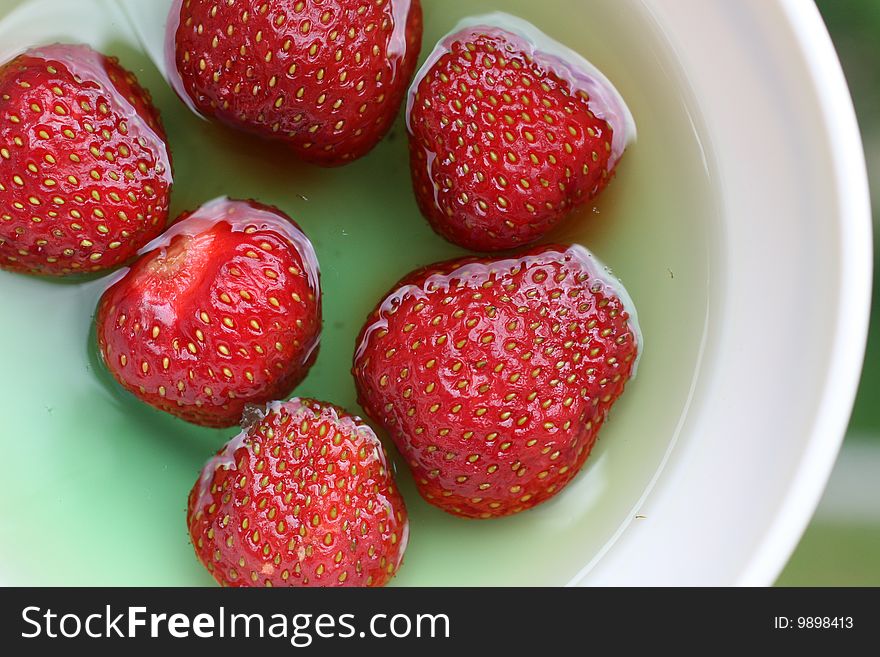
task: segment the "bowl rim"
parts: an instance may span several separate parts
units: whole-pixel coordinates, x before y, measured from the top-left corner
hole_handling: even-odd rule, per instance
[[[819,399],[810,433],[804,437],[804,451],[777,506],[770,525],[731,583],[736,585],[761,586],[772,584],[794,551],[820,500],[844,438],[861,376],[870,319],[873,263],[871,206],[865,157],[855,111],[842,68],[830,36],[816,4],[801,0],[775,0],[775,6],[781,12],[798,48],[797,56],[819,101],[818,111],[825,132],[817,137],[829,143],[828,183],[836,203],[835,221],[840,241],[836,262],[840,279],[835,307],[848,309],[846,315],[837,312],[826,348],[830,358],[827,377],[819,385]],[[571,584],[583,583],[590,576],[588,569],[575,576]]]
[[[776,491],[767,499],[761,526],[732,541],[731,562],[721,569],[707,567],[711,557],[674,559],[692,548],[694,536],[688,525],[699,520],[699,512],[713,514],[700,529],[709,532],[707,545],[719,549],[725,544],[713,533],[725,530],[728,514],[736,504],[716,506],[719,501],[729,499],[732,476],[722,479],[718,495],[703,496],[695,485],[714,486],[706,468],[726,467],[718,455],[710,460],[690,432],[685,443],[677,437],[635,508],[630,516],[597,555],[568,582],[568,586],[673,585],[772,586],[797,545],[820,500],[844,438],[860,381],[870,319],[873,261],[871,207],[865,158],[855,111],[840,61],[816,4],[799,0],[747,0],[733,8],[722,2],[704,3],[694,0],[675,7],[664,6],[659,0],[637,0],[663,28],[683,20],[688,29],[699,29],[702,20],[717,18],[716,10],[726,18],[741,18],[749,30],[762,29],[756,38],[779,36],[787,51],[786,76],[796,80],[798,96],[808,98],[813,130],[809,140],[822,146],[823,198],[828,198],[828,221],[834,236],[833,256],[828,265],[835,279],[822,345],[824,373],[811,388],[810,406],[798,439],[797,458],[792,458]],[[732,326],[733,301],[715,301],[713,337],[703,359],[714,362],[726,350],[715,334]],[[703,394],[688,414],[703,431],[712,427],[708,404],[717,412],[719,402],[709,402]],[[698,369],[696,388],[713,390],[725,378],[703,361]],[[729,83],[730,71],[719,77],[714,71],[711,86]],[[709,132],[708,143],[717,155],[709,160],[725,159]],[[682,48],[674,27],[669,31],[674,51]],[[699,46],[712,45],[716,42],[700,37]],[[705,85],[706,69],[695,78]],[[721,198],[727,198],[730,190],[721,189]],[[724,445],[709,440],[715,450]],[[720,290],[730,286],[722,281]]]
[[[828,375],[822,385],[821,400],[805,454],[795,473],[771,526],[736,581],[739,586],[771,585],[781,572],[803,535],[821,498],[846,433],[862,373],[870,319],[873,267],[873,227],[866,161],[854,106],[841,64],[827,28],[815,3],[796,0],[777,0],[797,42],[816,94],[832,157],[829,168],[833,175],[830,181],[835,189],[840,229],[840,296],[837,307],[847,309],[847,314],[837,313]]]

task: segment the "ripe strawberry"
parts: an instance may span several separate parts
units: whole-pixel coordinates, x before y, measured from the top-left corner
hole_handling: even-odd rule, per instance
[[[506,249],[534,242],[564,218],[567,213],[597,196],[607,183],[633,130],[631,115],[610,82],[581,57],[549,39],[527,23],[502,14],[486,18],[514,26],[517,33],[486,25],[470,26],[441,41],[413,82],[407,111],[413,184],[419,207],[436,231],[458,245],[481,251]]]
[[[394,121],[415,68],[421,44],[422,14],[419,0],[247,0],[220,2],[216,0],[178,0],[172,8],[169,23],[169,69],[178,71],[177,92],[202,114],[267,138],[281,140],[306,161],[325,166],[343,165],[366,154],[381,140]]]
[[[605,277],[584,247],[542,247],[515,259],[498,260],[469,258],[442,263],[415,272],[402,281],[378,306],[361,333],[353,367],[360,401],[367,414],[388,431],[413,470],[419,490],[429,502],[455,515],[488,518],[515,513],[539,504],[560,491],[575,476],[587,458],[608,413],[634,371],[639,346],[635,312],[623,289]]]
[[[272,403],[263,411],[254,412],[253,424],[226,445],[205,467],[189,495],[187,521],[196,555],[222,586],[383,586],[395,575],[405,553],[409,528],[405,504],[396,487],[380,442],[367,424],[336,406],[306,399],[294,399],[286,403]]]
[[[182,218],[101,297],[97,317],[97,339],[103,360],[119,383],[147,403],[196,424],[219,427],[237,425],[246,403],[263,403],[286,396],[302,380],[316,357],[321,325],[321,311],[318,265],[312,245],[295,224],[278,210],[257,203],[219,199]]]
[[[167,223],[172,175],[170,156],[166,137],[148,92],[139,86],[134,75],[121,67],[116,59],[106,57],[85,46],[57,44],[29,50],[0,67],[0,267],[21,272],[56,276],[109,269],[129,260],[139,248],[162,232]]]

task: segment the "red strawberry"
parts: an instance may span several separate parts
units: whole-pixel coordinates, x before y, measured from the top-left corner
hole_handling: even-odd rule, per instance
[[[415,69],[421,43],[422,15],[419,0],[242,0],[233,3],[214,0],[177,0],[169,16],[169,69],[178,71],[176,86],[181,97],[189,100],[197,111],[229,125],[268,138],[284,141],[303,159],[326,167],[344,164],[365,155],[380,141],[393,123]]]
[[[304,377],[316,357],[321,324],[321,310],[318,268],[313,246],[295,224],[279,210],[251,202],[219,199],[182,218],[101,297],[97,315],[97,337],[101,355],[111,373],[126,388],[147,403],[196,424],[219,427],[237,425],[246,403],[262,403],[287,396]]]
[[[407,545],[409,528],[406,508],[388,468],[383,448],[370,427],[336,406],[305,399],[286,402],[270,404],[264,412],[257,412],[252,425],[230,442],[204,468],[189,496],[187,522],[197,556],[222,586],[383,586],[396,574]]]
[[[440,42],[413,83],[407,114],[410,137],[411,169],[417,202],[434,229],[449,240],[467,248],[484,251],[512,248],[537,240],[566,216],[570,211],[594,198],[605,186],[633,130],[631,116],[613,86],[585,60],[519,19],[499,14],[485,18],[515,27],[516,32],[480,24],[464,29]]]
[[[134,75],[121,67],[116,59],[106,57],[85,46],[57,44],[31,50],[0,66],[0,267],[16,271],[54,276],[109,269],[127,261],[139,248],[162,232],[167,222],[172,173],[166,137],[148,92],[139,86]]]
[[[431,266],[408,275],[380,304],[361,333],[353,367],[361,403],[367,414],[388,431],[412,469],[420,492],[430,503],[459,516],[486,518],[516,513],[553,497],[576,475],[588,456],[609,411],[633,373],[639,348],[634,310],[623,289],[610,281],[584,248],[551,246],[538,249],[512,260],[462,259]]]

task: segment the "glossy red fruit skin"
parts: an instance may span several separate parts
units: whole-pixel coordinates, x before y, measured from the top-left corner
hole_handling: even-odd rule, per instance
[[[148,92],[139,85],[134,75],[120,66],[118,62],[85,46],[55,44],[27,51],[0,67],[0,267],[18,272],[54,276],[106,270],[126,262],[142,246],[162,232],[167,224],[172,176],[171,157],[164,129]]]
[[[213,427],[238,425],[246,403],[262,404],[287,396],[302,381],[317,356],[321,326],[321,304],[318,266],[313,247],[297,225],[278,209],[253,202],[219,199],[183,216],[102,295],[96,316],[98,348],[104,362],[117,381],[141,400],[192,423]]]
[[[198,112],[237,129],[286,143],[302,160],[322,166],[341,166],[365,155],[383,138],[396,118],[417,63],[422,37],[422,12],[419,0],[240,0],[233,4],[211,0],[177,0],[172,8],[168,25],[170,69],[178,71],[177,92]]]
[[[440,263],[415,272],[399,283],[369,317],[359,339],[353,368],[361,406],[374,421],[388,431],[411,468],[420,493],[430,503],[453,514],[473,518],[490,518],[524,511],[554,496],[576,475],[587,458],[608,413],[634,371],[638,351],[636,323],[612,284],[602,278],[587,251],[581,247],[547,246],[515,258],[500,260],[470,258]]]
[[[286,403],[273,403],[250,419],[253,423],[206,464],[188,499],[187,525],[198,558],[221,586],[383,586],[396,574],[405,553],[409,532],[407,509],[389,470],[382,445],[367,424],[338,407],[308,399],[294,399]]]
[[[535,60],[535,46],[520,36],[496,27],[472,27],[445,39],[431,57],[436,62],[414,82],[407,113],[412,181],[419,208],[436,232],[452,242],[469,249],[486,252],[520,247],[538,240],[576,208],[595,198],[609,181],[617,161],[612,155],[613,125],[598,116],[586,92],[576,90],[551,67]],[[557,61],[557,68],[567,64]]]

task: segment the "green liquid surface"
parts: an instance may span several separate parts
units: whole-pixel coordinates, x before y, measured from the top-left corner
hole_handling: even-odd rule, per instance
[[[426,27],[422,56],[465,15],[500,10],[519,15],[590,59],[617,85],[635,116],[640,138],[625,154],[614,180],[595,206],[581,210],[545,241],[578,242],[588,247],[621,278],[636,303],[645,343],[638,376],[615,407],[584,470],[561,495],[532,511],[498,521],[467,521],[449,516],[422,501],[395,450],[390,448],[411,516],[411,542],[395,585],[558,585],[567,583],[595,561],[638,512],[638,504],[676,438],[696,376],[707,325],[710,269],[718,222],[715,192],[699,137],[700,118],[670,48],[638,2],[614,0],[547,0],[423,0]],[[235,431],[201,429],[148,407],[121,390],[101,367],[94,346],[93,313],[105,281],[59,282],[0,272],[3,303],[0,324],[0,447],[7,465],[0,483],[0,581],[7,584],[204,585],[213,581],[194,557],[185,525],[186,498],[203,464]],[[167,2],[139,2],[140,39],[130,26],[122,3],[109,0],[0,0],[0,39],[5,57],[35,44],[78,40],[120,58],[152,92],[169,134],[175,165],[173,215],[221,195],[273,203],[294,217],[314,243],[321,266],[325,319],[320,358],[296,394],[331,401],[359,413],[350,369],[356,336],[371,308],[398,279],[413,268],[465,253],[434,234],[419,214],[411,191],[403,113],[388,138],[368,157],[342,169],[324,170],[300,164],[280,148],[201,121],[175,96],[145,51],[161,52],[161,44],[140,42],[160,33]]]

